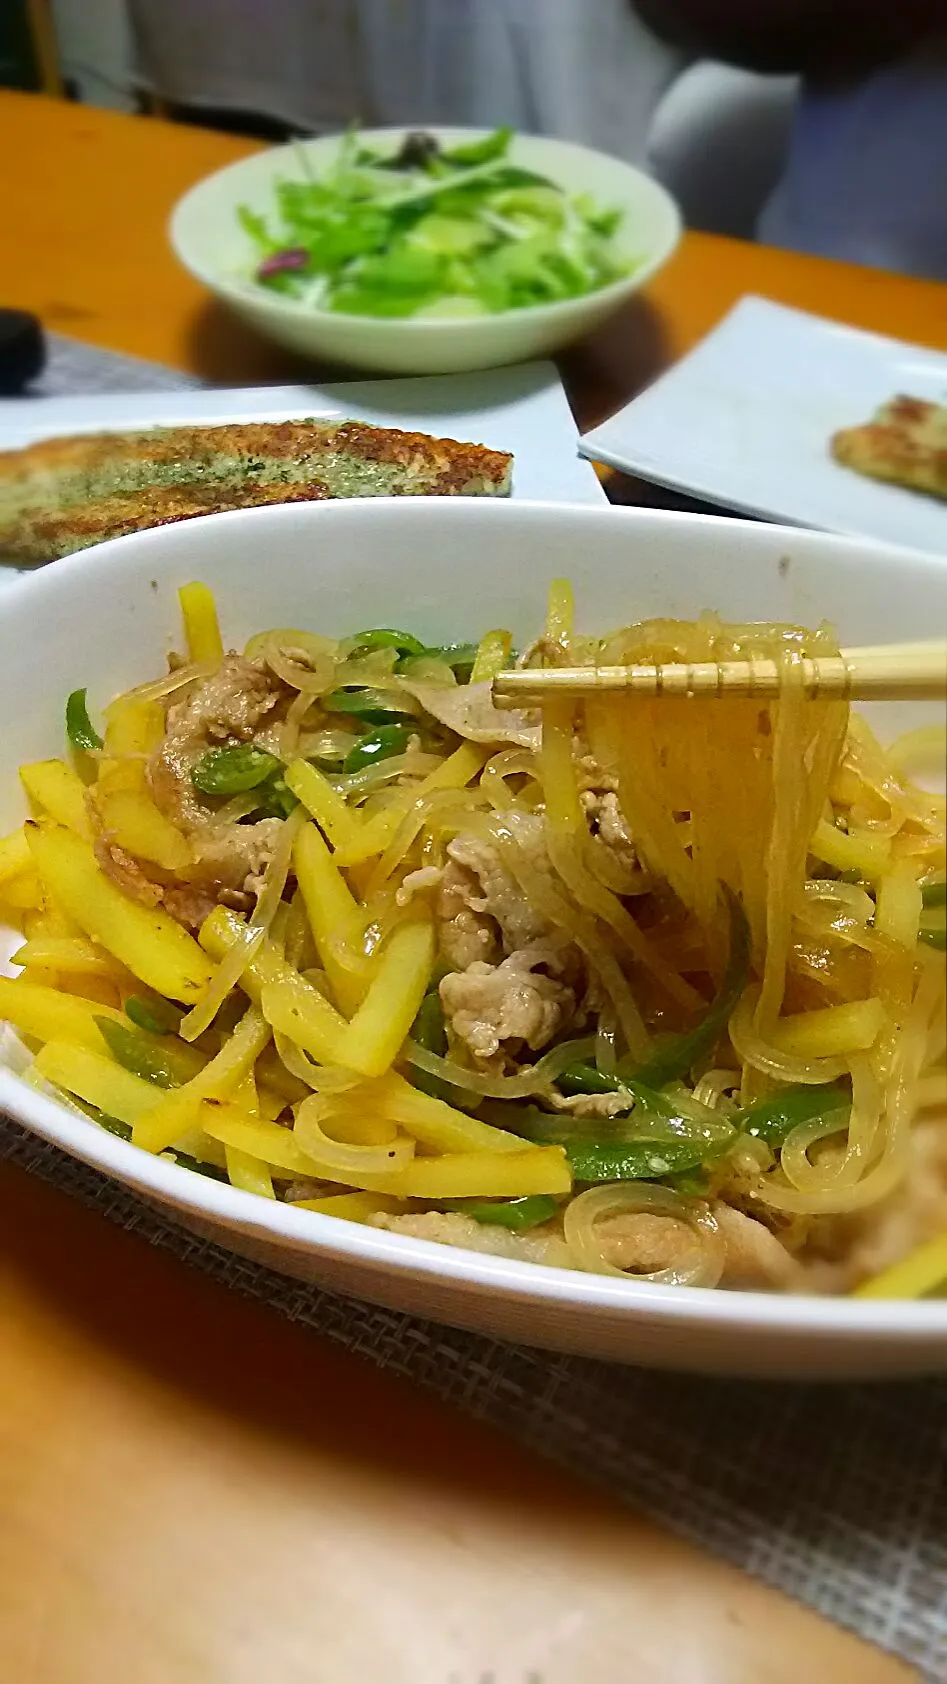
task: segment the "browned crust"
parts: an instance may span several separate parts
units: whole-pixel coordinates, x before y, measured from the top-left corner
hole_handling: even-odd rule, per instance
[[[407,469],[442,472],[451,481],[482,479],[502,485],[509,479],[512,455],[452,439],[353,422],[331,423],[307,420],[219,425],[214,427],[157,429],[135,433],[103,433],[46,439],[18,450],[0,452],[0,478],[9,484],[49,475],[92,471],[113,461],[200,462],[219,456],[243,456],[292,461],[303,460],[310,451],[341,447],[364,460],[399,465]]]
[[[10,536],[9,548],[22,563],[45,561],[111,538],[216,512],[266,505],[324,500],[328,494],[320,481],[303,484],[251,484],[238,488],[202,484],[149,489],[121,494],[60,513],[33,516]]]
[[[905,395],[898,395],[880,408],[871,422],[836,432],[830,442],[831,453],[836,461],[864,475],[947,500],[947,407]]]
[[[508,453],[415,432],[351,422],[305,420],[159,429],[132,433],[99,433],[43,440],[20,450],[0,453],[0,553],[25,565],[45,561],[105,539],[219,510],[356,495],[502,495],[509,491],[512,459]],[[364,464],[364,483],[357,481]]]
[[[480,445],[465,443],[448,438],[435,438],[423,433],[376,427],[356,422],[342,422],[332,430],[332,444],[363,460],[400,466],[408,472],[428,472],[433,466],[437,471],[437,479],[430,485],[433,492],[448,494],[468,485],[488,481],[498,487],[505,487],[508,482],[513,459],[510,453],[495,451]]]

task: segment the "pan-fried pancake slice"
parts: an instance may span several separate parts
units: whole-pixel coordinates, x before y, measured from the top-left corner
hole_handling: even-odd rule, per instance
[[[161,429],[135,433],[103,433],[45,440],[20,450],[0,452],[0,555],[22,564],[44,561],[124,533],[201,514],[258,504],[383,495],[505,496],[510,491],[512,456],[486,447],[353,422],[329,423],[312,420]]]
[[[879,408],[871,422],[836,432],[831,441],[831,451],[835,460],[867,476],[947,499],[947,406],[900,394]]]

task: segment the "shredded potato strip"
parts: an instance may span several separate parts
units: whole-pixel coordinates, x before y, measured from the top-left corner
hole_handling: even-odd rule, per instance
[[[211,590],[202,582],[193,582],[180,587],[179,598],[183,618],[189,658],[193,662],[219,664],[223,659],[224,651],[215,602]]]
[[[146,908],[133,901],[100,870],[90,845],[65,828],[27,826],[30,850],[42,883],[88,936],[110,952],[136,976],[165,997],[187,1003],[196,999],[209,981],[213,970],[191,935],[161,908]]]
[[[229,1098],[253,1071],[257,1059],[271,1037],[271,1030],[258,1007],[251,1004],[233,1032],[224,1042],[220,1050],[190,1082],[171,1092],[145,1117],[138,1120],[133,1129],[134,1143],[154,1153],[174,1144],[186,1131],[200,1123],[202,1101]]]
[[[365,977],[346,963],[347,953],[356,952],[364,936],[365,916],[347,884],[317,826],[310,822],[302,827],[296,838],[293,857],[297,878],[315,945],[337,1002],[344,1014],[351,1015],[364,1000],[367,984]]]
[[[232,1185],[241,1190],[271,1199],[275,1198],[272,1175],[268,1165],[261,1158],[233,1146],[224,1146],[225,1158],[228,1175]],[[259,1116],[259,1102],[256,1084],[252,1072],[234,1089],[234,1102],[251,1117]]]

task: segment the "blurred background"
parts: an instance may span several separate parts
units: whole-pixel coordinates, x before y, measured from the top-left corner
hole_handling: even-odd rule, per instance
[[[41,90],[124,111],[146,111],[278,140],[295,133],[331,133],[356,118],[365,124],[455,123],[511,127],[575,140],[648,167],[678,196],[690,226],[752,238],[757,216],[779,173],[791,118],[795,78],[762,76],[695,56],[659,37],[627,0],[138,0],[4,0],[0,22],[0,85]]]
[[[356,119],[367,125],[500,124],[583,143],[647,168],[678,200],[688,227],[923,275],[947,278],[947,11],[943,0],[704,0],[4,0],[0,13],[0,84],[37,89],[128,111],[142,111],[273,139],[338,130]]]

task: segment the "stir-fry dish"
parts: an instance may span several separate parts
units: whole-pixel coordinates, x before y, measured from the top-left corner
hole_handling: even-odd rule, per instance
[[[343,139],[330,167],[317,176],[301,151],[298,176],[276,182],[273,209],[265,214],[244,205],[237,214],[256,254],[254,282],[312,309],[375,317],[482,315],[555,302],[589,293],[629,273],[634,265],[621,243],[623,211],[598,204],[587,194],[571,194],[546,176],[520,166],[508,156],[513,132],[504,130],[448,148],[427,132],[410,133],[388,154],[367,145],[353,129]]]
[[[110,701],[99,720],[80,690],[65,705],[70,756],[21,768],[33,816],[0,844],[0,898],[25,938],[0,986],[0,1012],[35,1055],[29,1077],[140,1147],[266,1199],[470,1250],[666,1284],[919,1296],[947,1281],[947,1074],[945,1070],[945,800],[912,780],[945,756],[943,729],[914,730],[885,751],[844,700],[809,698],[800,679],[800,657],[837,651],[828,628],[655,619],[594,639],[575,630],[570,586],[554,581],[542,635],[517,654],[506,631],[489,629],[477,644],[433,648],[407,630],[368,629],[340,639],[297,628],[260,631],[241,653],[224,651],[212,594],[200,583],[181,590],[187,649],[162,676]],[[756,654],[782,663],[783,689],[774,701],[594,695],[512,712],[494,706],[490,681],[508,665],[747,658]]]

